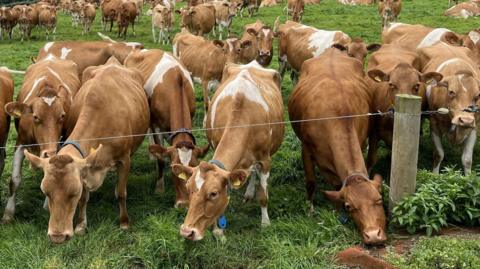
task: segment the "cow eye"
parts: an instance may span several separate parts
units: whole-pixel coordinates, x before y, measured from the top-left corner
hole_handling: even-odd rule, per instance
[[[454,98],[456,96],[456,92],[451,90],[450,91],[449,89],[448,94],[450,98]]]
[[[380,199],[376,201],[375,204],[378,205],[383,205],[383,201],[384,200]]]
[[[396,89],[396,87],[393,83],[389,83],[390,90],[391,89]]]
[[[218,192],[210,192],[208,196],[210,200],[214,199],[218,196]]]
[[[345,203],[344,206],[347,211],[352,211],[353,209],[353,208],[349,203]]]

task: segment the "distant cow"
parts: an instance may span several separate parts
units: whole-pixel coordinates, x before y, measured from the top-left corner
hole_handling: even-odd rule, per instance
[[[13,158],[12,173],[10,184],[10,192],[7,204],[4,213],[3,222],[11,222],[15,213],[15,205],[16,193],[21,180],[22,163],[24,158],[24,151],[27,147],[23,145],[40,144],[37,146],[32,146],[28,147],[29,151],[43,158],[54,156],[56,154],[58,143],[65,131],[65,123],[73,98],[80,86],[80,82],[77,71],[77,66],[73,61],[61,59],[51,55],[29,66],[26,72],[22,86],[15,102],[11,102],[5,105],[5,111],[11,116],[15,118],[15,126],[18,134],[16,143],[16,147]]]
[[[113,22],[117,20],[118,15],[118,11],[122,2],[122,0],[103,0],[101,4],[102,20],[103,29],[105,32],[107,25],[107,23],[110,22],[110,31],[112,31],[113,26]]]
[[[265,67],[269,65],[273,56],[273,41],[275,33],[270,27],[265,25],[262,21],[258,20],[252,24],[248,24],[244,26],[244,32],[241,40],[244,41],[249,40],[252,42],[252,46],[248,49],[246,62],[242,63],[247,63],[255,59],[263,66]]]
[[[38,13],[34,6],[20,5],[18,5],[13,8],[19,15],[19,17],[18,22],[21,33],[21,38],[22,42],[25,39],[30,39],[32,29],[36,27],[38,24]]]
[[[176,10],[176,13],[180,14],[181,18],[181,26],[189,30],[193,34],[201,36],[205,35],[209,33],[213,30],[214,32],[215,20],[215,7],[211,4],[207,3],[205,4],[200,4],[192,7],[186,8],[181,8],[180,10]]]
[[[402,5],[402,0],[378,0],[378,11],[382,19],[382,27],[384,28],[388,26],[391,22],[396,22],[397,18],[401,11]]]
[[[156,43],[156,36],[155,29],[159,29],[158,38],[158,43],[162,42],[162,44],[170,44],[170,39],[169,35],[172,30],[174,21],[174,16],[171,8],[166,7],[158,3],[153,9],[151,14],[152,18],[152,31],[154,43]]]
[[[213,233],[217,236],[223,236],[223,229],[217,226],[217,221],[226,210],[228,203],[229,189],[237,189],[243,186],[250,179],[244,196],[247,201],[252,199],[256,196],[261,206],[261,226],[270,226],[270,221],[267,208],[269,196],[268,191],[268,181],[272,164],[272,156],[279,148],[283,140],[284,132],[284,124],[279,124],[284,118],[284,110],[280,87],[280,80],[277,71],[262,68],[259,64],[254,61],[247,65],[226,64],[222,83],[212,99],[212,106],[208,114],[206,122],[208,139],[215,149],[212,159],[208,162],[202,162],[194,168],[182,165],[173,165],[173,171],[176,175],[187,178],[186,187],[189,193],[189,205],[187,215],[180,229],[180,233],[184,238],[197,241],[202,239],[207,228],[213,225]],[[241,128],[227,128],[240,125],[251,127]],[[270,125],[265,123],[277,123]]]
[[[39,23],[39,27],[44,28],[45,30],[46,40],[48,40],[50,34],[53,34],[53,39],[55,39],[56,31],[57,20],[56,13],[56,8],[53,6],[47,5],[43,5],[40,9],[40,11],[38,17]]]
[[[24,150],[25,154],[32,166],[43,170],[43,177],[40,190],[49,198],[49,213],[48,234],[50,241],[57,244],[62,243],[70,239],[75,234],[85,234],[87,226],[87,208],[90,192],[94,192],[101,187],[108,172],[113,169],[117,170],[118,176],[115,193],[120,211],[119,216],[120,228],[124,230],[130,229],[129,218],[126,205],[127,195],[127,183],[131,165],[131,157],[143,142],[145,137],[137,134],[143,134],[147,131],[149,122],[149,110],[146,96],[142,87],[143,79],[138,71],[125,68],[113,56],[105,65],[88,68],[83,76],[83,85],[73,102],[70,114],[66,122],[68,138],[58,151],[57,155],[49,158],[40,158]],[[119,139],[92,140],[91,137],[111,137],[113,136],[123,136]],[[78,214],[75,229],[73,227],[73,220],[78,205]]]
[[[93,4],[89,3],[85,3],[82,7],[81,11],[80,12],[80,23],[81,23],[83,27],[82,34],[85,34],[90,33],[91,27],[96,15],[96,6]]]
[[[131,24],[134,37],[136,35],[135,30],[135,20],[137,15],[137,11],[136,4],[134,0],[123,0],[118,9],[117,19],[118,29],[118,37],[122,37],[126,40],[127,29],[128,31],[128,26]]]
[[[14,9],[6,7],[0,7],[0,39],[3,39],[3,35],[6,34],[11,40],[12,38],[13,29],[17,24],[18,22],[19,14],[16,9]]]
[[[341,4],[348,5],[369,5],[374,3],[376,1],[374,0],[338,0]]]
[[[217,28],[218,26],[219,39],[222,39],[222,35],[225,29],[227,35],[229,34],[230,30],[231,23],[236,11],[228,1],[211,1],[213,2],[209,2],[215,7],[215,17]]]
[[[452,7],[451,7],[444,12],[444,15],[447,16],[467,19],[468,17],[479,16],[480,14],[480,1],[479,1],[472,0],[467,2],[463,2]]]
[[[292,18],[292,21],[299,22],[300,22],[304,12],[304,4],[305,6],[304,0],[288,0],[287,3],[287,21],[289,16],[293,17]]]
[[[260,6],[261,7],[270,7],[278,5],[277,1],[275,0],[262,0]]]
[[[172,164],[181,164],[189,166],[197,166],[200,158],[208,152],[208,147],[198,147],[192,131],[192,121],[195,111],[195,98],[193,84],[189,73],[178,60],[169,54],[160,50],[142,50],[131,53],[125,61],[125,65],[130,68],[136,68],[142,73],[144,80],[143,86],[149,100],[151,115],[151,128],[155,133],[164,132],[172,132],[170,136],[154,135],[155,144],[149,146],[149,151],[158,158],[158,176],[156,186],[156,192],[162,192],[164,188],[164,178],[163,174],[164,164],[164,158],[169,158]],[[173,174],[173,180],[176,195],[175,208],[188,205],[188,194],[185,188],[184,179],[179,178]],[[162,145],[165,139],[172,145],[167,148]]]
[[[329,117],[340,117],[352,115],[366,114],[372,111],[371,105],[372,101],[364,78],[363,63],[334,48],[328,48],[323,54],[316,58],[309,59],[303,64],[301,77],[290,98],[288,106],[291,121],[306,121],[291,124],[302,143],[302,156],[305,172],[305,178],[308,200],[313,207],[313,199],[316,187],[315,172],[316,166],[328,182],[332,183],[338,191],[324,191],[325,196],[333,202],[344,207],[355,223],[365,244],[383,244],[386,240],[386,220],[381,193],[382,187],[382,177],[376,174],[372,180],[369,179],[363,156],[362,147],[367,139],[369,127],[369,117],[363,117],[317,121],[307,120]]]
[[[12,102],[13,100],[14,82],[9,72],[5,70],[0,67],[0,107],[4,108],[6,104]],[[6,153],[5,147],[7,140],[10,127],[10,116],[3,110],[0,114],[0,148],[0,165],[0,177],[3,173],[5,163]]]
[[[476,124],[479,119],[478,109],[480,92],[479,76],[480,72],[476,63],[472,61],[471,51],[466,48],[449,45],[443,42],[436,43],[436,45],[419,50],[421,61],[422,72],[437,72],[443,75],[443,80],[432,87],[427,88],[426,96],[428,101],[429,110],[435,111],[441,108],[448,109],[448,114],[444,115],[438,114],[434,114],[430,115],[430,129],[432,141],[434,146],[433,165],[433,173],[439,173],[441,164],[444,157],[444,152],[442,144],[442,139],[445,135],[451,144],[457,146],[463,145],[463,150],[461,158],[465,174],[471,173],[473,151],[477,137],[477,126]]]

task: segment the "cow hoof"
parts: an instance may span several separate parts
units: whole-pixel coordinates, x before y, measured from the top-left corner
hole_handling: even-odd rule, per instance
[[[77,227],[75,229],[75,234],[81,236],[85,235],[86,231],[86,229],[83,225],[81,226],[77,225]]]
[[[227,242],[227,239],[225,235],[224,234],[224,230],[220,229],[214,229],[213,232],[214,237],[221,243],[224,244]]]
[[[129,224],[127,223],[122,223],[124,224],[120,224],[120,229],[125,231],[129,230]]]
[[[6,216],[4,215],[1,221],[1,224],[5,224],[3,225],[9,224],[13,221],[13,217],[11,216]]]
[[[261,226],[261,228],[265,228],[270,226],[271,224],[269,220],[265,221],[262,221]]]

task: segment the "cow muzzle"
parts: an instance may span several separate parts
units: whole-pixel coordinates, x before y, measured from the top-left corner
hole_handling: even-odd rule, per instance
[[[197,241],[202,239],[202,237],[196,228],[191,228],[183,224],[180,229],[180,235],[186,239],[194,241]]]
[[[467,115],[463,114],[453,118],[451,123],[456,126],[460,127],[469,128],[475,128],[476,124],[475,123],[475,119],[473,115]]]
[[[48,235],[51,242],[55,244],[61,244],[71,239],[72,238],[72,234],[70,233],[49,233]]]
[[[368,245],[379,245],[385,243],[386,239],[386,235],[384,231],[382,229],[378,228],[374,229],[370,229],[363,232],[362,237],[364,243]]]

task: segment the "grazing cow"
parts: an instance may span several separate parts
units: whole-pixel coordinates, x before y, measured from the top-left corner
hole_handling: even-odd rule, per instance
[[[259,20],[252,24],[248,24],[244,26],[244,33],[241,39],[243,42],[248,40],[252,42],[252,46],[246,52],[246,61],[241,63],[247,63],[255,59],[263,66],[265,67],[269,65],[273,56],[273,47],[274,31],[270,27],[265,25]]]
[[[469,17],[476,16],[480,15],[480,1],[475,1],[474,0],[467,2],[463,2],[448,9],[444,12],[444,15],[447,16],[466,19]]]
[[[25,39],[30,39],[32,29],[36,26],[38,25],[38,13],[36,9],[32,6],[22,5],[18,5],[14,7],[15,12],[18,12],[19,16],[18,22],[21,33],[21,38],[22,42]]]
[[[180,234],[185,238],[191,240],[201,240],[204,236],[204,232],[209,226],[214,225],[214,234],[222,236],[224,231],[219,227],[215,223],[225,211],[228,204],[229,188],[237,189],[246,183],[248,176],[252,173],[245,195],[245,200],[251,200],[256,195],[261,207],[261,223],[263,227],[270,224],[267,208],[268,198],[267,185],[271,167],[271,157],[278,149],[283,141],[284,131],[284,124],[277,124],[283,121],[283,104],[280,89],[280,80],[277,72],[270,69],[264,69],[257,62],[253,61],[246,65],[228,64],[225,68],[223,81],[213,98],[212,107],[207,116],[207,128],[216,128],[207,131],[208,139],[215,149],[212,160],[207,163],[202,161],[199,166],[193,168],[188,166],[174,165],[173,172],[181,177],[189,178],[186,184],[189,194],[189,206],[186,218],[180,229]],[[255,127],[237,128],[227,128],[240,125],[244,126],[255,125]]]
[[[119,9],[122,2],[122,0],[103,0],[101,4],[103,30],[105,31],[107,26],[107,23],[110,22],[110,31],[112,31],[114,21],[117,20],[118,14],[118,9]]]
[[[3,39],[3,34],[5,33],[11,40],[12,38],[13,29],[17,24],[19,16],[18,12],[14,9],[6,7],[0,7],[0,40]]]
[[[128,31],[128,25],[131,24],[132,26],[133,35],[135,36],[135,26],[134,28],[135,20],[137,15],[137,11],[136,4],[134,0],[123,0],[118,9],[117,19],[118,29],[118,37],[122,37],[126,40],[127,29]]]
[[[172,13],[172,9],[171,9],[160,4],[158,4],[153,8],[152,15],[152,31],[154,43],[156,43],[156,37],[155,28],[159,29],[158,39],[158,43],[162,42],[162,44],[170,44],[170,39],[169,34],[172,30],[174,22],[174,17]]]
[[[213,1],[209,3],[214,6],[215,10],[215,23],[218,27],[219,39],[222,39],[222,35],[225,29],[226,29],[228,35],[232,21],[232,20],[235,15],[235,10],[233,9],[231,4],[227,1]]]
[[[304,12],[304,4],[305,6],[304,0],[288,0],[286,8],[287,8],[287,21],[289,16],[293,17],[292,18],[292,21],[296,22],[300,22]]]
[[[270,7],[278,5],[278,4],[277,0],[262,0],[262,3],[261,1],[260,7]]]
[[[418,54],[402,47],[397,44],[385,44],[377,51],[372,54],[368,62],[369,89],[373,97],[373,110],[384,112],[391,111],[394,107],[395,98],[396,94],[409,94],[423,97],[424,104],[423,108],[426,108],[425,88],[424,84],[433,85],[441,81],[442,75],[436,72],[420,73],[420,60]],[[393,115],[379,115],[371,117],[371,128],[368,141],[369,145],[368,149],[367,170],[370,172],[377,160],[376,156],[378,147],[378,141],[383,140],[388,146],[392,146],[393,128]]]
[[[85,70],[82,88],[74,99],[70,114],[67,120],[67,125],[69,136],[58,152],[56,156],[48,158],[39,158],[25,150],[25,154],[32,166],[43,169],[44,175],[41,185],[42,192],[47,196],[50,215],[48,227],[48,236],[53,243],[60,244],[71,238],[74,232],[78,234],[84,234],[87,226],[87,217],[86,213],[89,194],[101,187],[108,171],[116,168],[118,172],[118,179],[115,191],[120,210],[119,220],[121,229],[125,230],[129,229],[129,219],[126,206],[127,192],[127,182],[130,169],[131,157],[142,142],[144,138],[143,134],[147,131],[149,122],[149,111],[146,96],[142,87],[143,79],[138,71],[124,68],[115,58],[111,58],[106,65],[91,67]],[[123,136],[115,139],[92,140],[91,137],[112,137]],[[73,228],[73,219],[78,205],[78,215],[75,230]]]
[[[406,48],[412,51],[433,45],[438,42],[443,41],[451,44],[462,45],[462,37],[446,28],[432,28],[421,25],[413,25],[401,23],[392,23],[382,31],[382,41],[384,44],[397,43]]]
[[[37,56],[37,61],[47,57],[51,54],[61,59],[71,60],[77,64],[78,75],[81,79],[84,70],[90,66],[95,66],[103,64],[112,56],[116,57],[121,63],[123,63],[128,54],[135,49],[143,49],[143,45],[141,43],[131,42],[116,42],[94,41],[63,41],[59,42],[47,42],[40,50]]]
[[[463,145],[462,162],[465,174],[469,174],[471,171],[473,150],[477,136],[476,121],[478,121],[478,104],[480,91],[479,76],[480,72],[475,62],[471,60],[471,52],[468,48],[452,46],[442,42],[433,46],[421,49],[419,53],[421,61],[422,72],[430,72],[434,71],[443,75],[443,80],[435,86],[427,88],[426,96],[428,101],[429,110],[435,111],[441,108],[447,108],[449,113],[445,115],[439,114],[434,114],[430,115],[430,130],[432,141],[434,146],[433,163],[433,173],[439,173],[442,160],[444,156],[444,152],[441,140],[443,136],[447,137],[449,142],[453,145]]]
[[[6,104],[12,102],[13,100],[14,82],[10,74],[7,70],[0,68],[0,107],[5,107]],[[10,117],[4,110],[0,114],[0,148],[0,165],[0,177],[3,173],[5,163],[6,153],[5,147],[7,140],[10,127]]]
[[[160,50],[142,50],[130,54],[125,61],[125,66],[138,69],[142,73],[144,80],[144,89],[149,100],[151,115],[151,128],[155,133],[162,132],[174,132],[168,138],[161,135],[154,135],[155,144],[150,146],[149,151],[158,158],[158,177],[156,183],[156,192],[164,192],[164,179],[163,175],[164,163],[163,159],[166,157],[170,158],[172,164],[181,164],[189,166],[197,166],[199,158],[203,157],[208,151],[208,146],[201,148],[197,146],[195,138],[191,132],[192,126],[192,121],[195,111],[195,98],[193,84],[189,72],[173,56]],[[175,207],[181,207],[188,204],[188,194],[183,180],[174,175],[172,179],[174,183],[176,194]],[[163,140],[167,140],[171,145],[167,148],[163,147]]]
[[[83,35],[89,33],[90,33],[91,27],[96,15],[96,8],[95,4],[89,3],[85,3],[82,7],[82,8],[80,12],[80,21],[83,27],[82,34]]]
[[[341,4],[348,5],[368,5],[373,4],[375,0],[338,0]]]
[[[328,181],[338,187],[340,191],[324,191],[326,197],[337,204],[343,204],[359,230],[365,244],[383,244],[386,240],[386,219],[381,195],[382,183],[382,177],[376,174],[372,181],[368,177],[362,152],[362,148],[367,138],[369,127],[369,117],[357,117],[345,119],[336,119],[321,121],[293,123],[292,127],[302,143],[302,157],[304,165],[308,200],[313,207],[313,199],[315,188],[315,166],[317,166]],[[368,87],[364,78],[363,63],[334,48],[329,48],[319,57],[308,60],[303,64],[301,77],[289,100],[288,108],[291,121],[364,114],[371,112],[372,98],[368,91]]]
[[[209,103],[209,92],[215,90],[222,78],[223,69],[226,63],[237,63],[241,62],[243,50],[251,45],[251,41],[242,41],[236,38],[230,38],[224,41],[217,40],[211,41],[205,39],[191,34],[187,32],[183,31],[176,35],[174,39],[173,51],[175,56],[181,61],[196,80],[199,80],[202,85],[205,111],[208,111]]]
[[[181,15],[181,27],[188,29],[191,33],[200,36],[207,35],[210,31],[214,30],[215,22],[215,9],[213,5],[207,3],[205,4],[200,4],[192,7],[186,8],[182,8],[174,12]]]
[[[50,33],[53,34],[53,39],[55,39],[56,31],[57,18],[56,15],[56,8],[53,6],[47,5],[43,5],[40,9],[38,17],[39,25],[39,27],[41,27],[45,29],[46,40],[50,39],[49,38]]]
[[[15,202],[17,189],[21,181],[21,174],[25,145],[34,144],[41,144],[37,146],[28,147],[30,151],[38,155],[42,158],[50,157],[56,154],[57,146],[57,141],[59,141],[64,131],[66,116],[69,112],[72,100],[80,86],[80,82],[77,71],[77,65],[73,62],[69,60],[60,59],[50,54],[48,57],[29,66],[26,72],[22,86],[15,102],[11,102],[5,105],[5,111],[11,116],[15,118],[15,126],[18,134],[16,144],[16,149],[13,158],[13,170],[10,182],[10,193],[2,221],[8,223],[13,219],[15,212]]]
[[[401,11],[402,5],[402,0],[379,0],[378,5],[378,11],[382,19],[382,27],[384,28],[388,27],[389,23],[396,22],[397,18]]]

